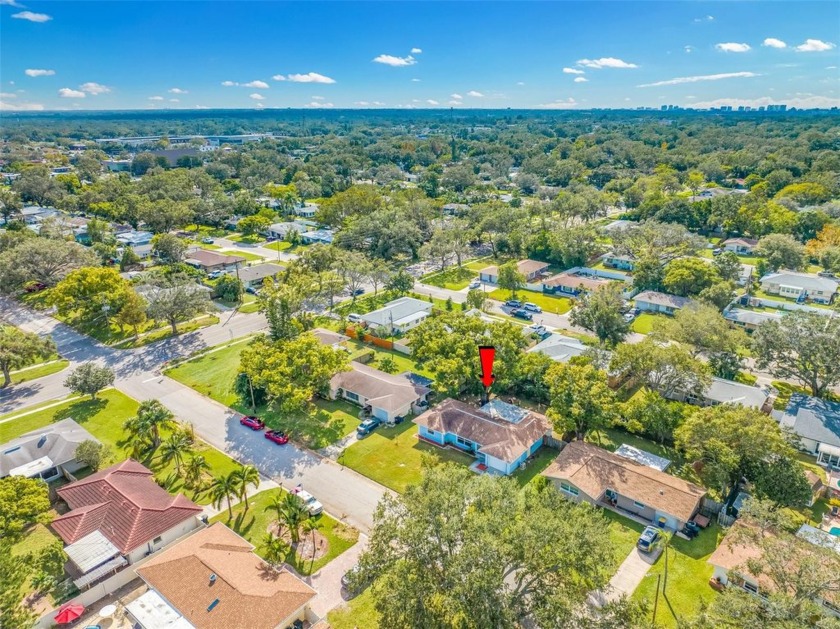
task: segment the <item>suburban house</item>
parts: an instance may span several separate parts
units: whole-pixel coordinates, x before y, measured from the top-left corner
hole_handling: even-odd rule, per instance
[[[533,347],[527,350],[530,353],[540,353],[544,354],[556,362],[561,362],[565,363],[575,356],[580,356],[588,348],[580,340],[555,333],[552,333],[547,337]]]
[[[526,283],[531,283],[542,274],[546,272],[550,265],[548,263],[527,259],[518,261],[516,265],[518,272],[522,274],[525,278]],[[479,278],[482,282],[493,283],[498,283],[498,271],[499,267],[495,264],[482,269],[479,273]]]
[[[412,420],[418,427],[418,438],[439,446],[452,446],[476,457],[476,470],[505,475],[511,474],[543,445],[544,438],[550,431],[550,424],[544,415],[504,402],[497,397],[480,408],[450,398]]]
[[[152,232],[132,230],[116,235],[116,239],[119,244],[135,247],[141,245],[146,245],[150,244],[154,235]]]
[[[403,333],[415,327],[431,315],[432,309],[432,303],[409,297],[401,297],[376,310],[359,316],[372,329],[383,327],[389,334]]]
[[[263,282],[266,278],[274,277],[287,269],[284,266],[272,263],[265,263],[243,268],[238,273],[239,278],[245,288],[257,288],[262,286]]]
[[[294,222],[279,222],[271,224],[266,231],[266,235],[270,238],[273,238],[283,240],[293,231],[299,232],[304,231],[300,225]]]
[[[75,453],[78,445],[85,441],[100,442],[71,418],[69,418],[26,433],[15,439],[0,446],[0,478],[8,476],[24,476],[28,478],[40,478],[48,482],[56,480],[81,469],[84,465],[75,460]]]
[[[610,284],[610,281],[605,279],[566,272],[564,272],[542,280],[542,287],[544,292],[574,296],[578,296],[583,293],[590,293],[601,289]]]
[[[344,344],[349,338],[348,336],[322,328],[315,328],[311,331],[323,345],[329,346],[336,350],[345,348]]]
[[[620,270],[631,271],[635,269],[635,257],[631,255],[624,255],[613,253],[607,253],[602,256],[602,262],[604,266]]]
[[[299,216],[304,218],[311,219],[315,217],[319,209],[319,205],[312,203],[305,203],[298,207],[295,207],[293,211],[295,215]]]
[[[550,480],[565,497],[575,501],[584,501],[630,513],[663,528],[678,530],[698,512],[705,494],[705,489],[630,458],[607,451],[595,445],[579,441],[573,441],[566,445],[552,464],[541,474]]]
[[[737,238],[730,238],[721,243],[723,250],[735,253],[739,255],[752,255],[759,240],[739,237]]]
[[[779,321],[784,315],[780,313],[772,312],[756,311],[738,308],[732,308],[724,311],[723,316],[734,325],[742,328],[749,332],[755,330],[762,324],[768,321]]]
[[[609,223],[600,229],[607,234],[611,234],[617,231],[639,227],[639,222],[621,219],[617,219]]]
[[[332,244],[334,237],[334,233],[329,229],[317,229],[315,230],[307,231],[301,234],[301,239],[304,244]]]
[[[640,310],[644,311],[665,313],[671,315],[691,302],[690,298],[672,295],[655,291],[644,291],[635,296],[635,306]]]
[[[315,620],[308,603],[316,596],[316,591],[286,569],[276,570],[253,552],[254,546],[220,523],[215,523],[181,541],[150,559],[135,571],[150,589],[125,607],[136,624],[144,629],[184,629],[191,627],[206,629],[229,629],[233,628],[270,629],[303,626],[294,623]]]
[[[350,371],[338,372],[330,381],[330,399],[346,399],[362,407],[374,417],[386,422],[394,421],[396,417],[403,417],[419,410],[425,406],[430,389],[413,383],[404,375],[391,375],[353,360]]]
[[[840,281],[811,274],[791,271],[780,271],[766,275],[759,280],[762,290],[768,294],[801,301],[810,300],[818,303],[827,304],[831,303],[840,286]]]
[[[769,392],[763,388],[716,377],[712,377],[711,382],[703,391],[694,390],[686,392],[678,391],[666,396],[670,399],[699,406],[711,406],[721,404],[736,404],[751,408],[755,408],[764,412],[769,413],[772,409],[773,400]]]
[[[765,596],[773,591],[775,584],[765,575],[754,575],[749,571],[748,562],[761,558],[761,550],[750,539],[738,535],[739,531],[750,525],[738,520],[731,528],[726,537],[706,561],[713,566],[713,574],[710,581],[720,585],[738,587],[751,594]],[[803,545],[810,544],[830,548],[840,552],[836,537],[827,532],[804,524],[796,535]],[[817,601],[829,615],[840,616],[840,597],[834,592],[829,600],[821,600]],[[763,532],[766,538],[774,534],[770,530]],[[796,571],[800,568],[791,564],[790,570]],[[807,552],[807,547],[803,549]]]
[[[198,527],[202,508],[180,494],[173,496],[156,483],[152,472],[136,461],[129,459],[60,488],[56,492],[70,510],[54,519],[50,527],[68,545],[65,549],[69,556],[81,556],[87,558],[77,564],[73,582],[81,588],[125,566],[136,562]],[[97,561],[91,561],[85,548],[97,546]]]
[[[213,251],[198,248],[188,253],[184,262],[189,265],[202,270],[207,273],[218,271],[233,271],[247,260],[242,256],[225,254]]]
[[[780,427],[789,430],[799,437],[799,445],[801,449],[817,456],[818,463],[829,468],[840,468],[840,403],[831,402],[803,394],[796,393],[791,396],[787,407],[780,420]]]

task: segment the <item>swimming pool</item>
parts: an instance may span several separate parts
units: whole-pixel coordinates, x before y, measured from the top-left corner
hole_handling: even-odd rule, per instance
[[[830,534],[836,536],[840,536],[840,527],[832,527],[829,531]]]

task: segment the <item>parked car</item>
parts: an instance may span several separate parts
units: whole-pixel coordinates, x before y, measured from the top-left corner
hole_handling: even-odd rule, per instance
[[[357,595],[367,587],[368,583],[360,583],[357,577],[360,571],[360,567],[357,563],[341,576],[341,585],[350,596],[353,597]]]
[[[270,430],[265,433],[265,438],[277,444],[282,445],[288,443],[289,437],[283,431],[277,430]]]
[[[543,325],[532,325],[527,328],[531,334],[535,334],[541,337],[547,334],[547,328]]]
[[[350,313],[347,318],[349,322],[354,323],[358,323],[362,322],[362,316],[356,313]]]
[[[209,279],[216,279],[220,277],[226,273],[223,271],[212,271],[208,276]]]
[[[835,278],[835,274],[833,272],[829,271],[822,271],[817,273],[817,276],[831,279]]]
[[[323,505],[309,493],[301,488],[301,486],[297,486],[290,492],[302,500],[310,515],[317,515],[323,512]]]
[[[363,288],[357,288],[351,292],[351,296],[357,296],[361,295],[365,293],[365,289]]]
[[[523,307],[526,310],[530,312],[537,313],[541,313],[542,311],[541,307],[537,306],[537,305],[530,302],[526,302]]]
[[[637,548],[643,552],[651,552],[657,542],[661,536],[660,530],[652,526],[647,526],[643,531],[637,542]]]
[[[722,249],[718,248],[713,248],[712,251],[713,256],[717,256],[722,254]]]
[[[531,313],[526,310],[522,308],[517,308],[512,310],[510,314],[514,317],[523,319],[531,322],[533,318]]]
[[[511,300],[507,300],[504,304],[505,306],[513,308],[521,308],[522,306],[522,302],[518,300],[512,299]]]
[[[260,291],[258,289],[252,286],[249,286],[245,288],[245,292],[253,295],[257,295]]]
[[[214,242],[213,238],[207,237],[205,237],[201,239],[201,242],[204,244],[213,244]]]
[[[633,322],[636,317],[636,315],[631,312],[628,312],[623,315],[624,322],[630,323]]]
[[[360,438],[366,436],[375,430],[382,423],[380,419],[375,417],[370,418],[365,420],[357,427],[357,436]]]
[[[476,280],[471,281],[468,287],[470,290],[477,289],[481,288],[481,283],[478,279],[474,279]]]
[[[243,416],[240,420],[240,424],[247,427],[251,428],[253,430],[261,430],[265,428],[264,422],[255,416]]]

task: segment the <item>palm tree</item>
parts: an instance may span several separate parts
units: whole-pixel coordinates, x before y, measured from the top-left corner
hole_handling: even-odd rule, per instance
[[[270,564],[276,566],[282,563],[285,559],[289,549],[288,545],[282,539],[267,532],[264,537],[260,546],[263,550],[266,561]]]
[[[246,465],[240,467],[231,473],[234,474],[239,486],[239,494],[240,499],[244,500],[245,506],[246,513],[249,508],[247,493],[248,485],[258,486],[260,482],[260,475],[258,470],[252,465]]]
[[[141,403],[136,415],[125,422],[124,427],[132,436],[136,440],[148,443],[153,451],[161,444],[160,430],[166,428],[174,428],[176,424],[173,414],[157,400],[148,400]]]
[[[302,528],[305,534],[307,533],[311,534],[312,548],[312,552],[310,568],[310,573],[314,564],[316,548],[315,543],[315,533],[320,527],[319,521],[313,518],[310,518],[303,522]]]
[[[210,486],[210,494],[214,507],[218,509],[224,500],[227,500],[227,504],[229,513],[229,519],[232,519],[232,515],[231,496],[236,496],[238,493],[238,482],[236,478],[236,472],[234,471],[227,475],[216,478]]]
[[[210,467],[203,455],[193,455],[184,465],[184,481],[186,486],[192,488],[199,488],[201,484],[202,478],[205,471],[209,471]]]
[[[289,529],[292,542],[296,545],[300,540],[300,531],[303,524],[310,516],[309,512],[301,500],[295,495],[285,492],[276,495],[272,504],[268,507],[277,514],[279,522]]]
[[[171,461],[174,461],[176,468],[176,475],[181,476],[181,466],[184,461],[185,455],[192,451],[192,443],[187,435],[179,431],[169,436],[169,438],[162,442],[160,449],[160,453],[162,461],[167,464]]]

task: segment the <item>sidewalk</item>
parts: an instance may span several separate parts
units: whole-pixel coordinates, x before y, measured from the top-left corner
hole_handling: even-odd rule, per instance
[[[662,550],[647,555],[634,548],[628,555],[611,579],[605,591],[599,591],[591,593],[589,599],[590,604],[599,607],[607,603],[617,601],[622,595],[631,596],[651,567],[656,561]]]

